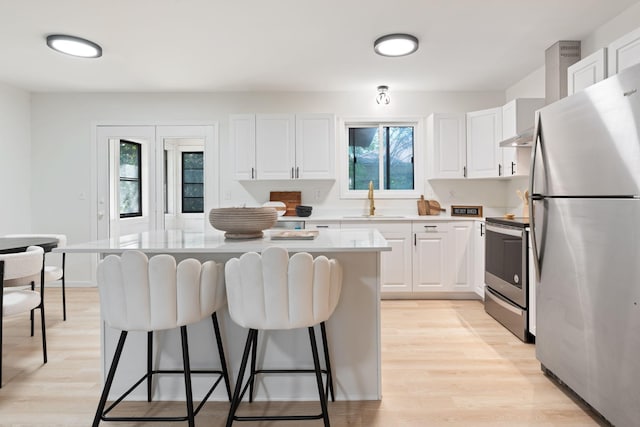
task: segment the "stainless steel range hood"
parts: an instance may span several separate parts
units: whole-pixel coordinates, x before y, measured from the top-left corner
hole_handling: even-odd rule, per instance
[[[527,147],[532,145],[534,128],[532,127],[527,129],[521,133],[515,136],[502,141],[499,144],[500,147]]]

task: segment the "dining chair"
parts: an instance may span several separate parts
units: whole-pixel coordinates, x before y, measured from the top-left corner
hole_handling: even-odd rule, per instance
[[[0,389],[2,385],[2,349],[4,318],[26,312],[31,312],[35,309],[40,309],[41,317],[43,355],[44,363],[47,363],[47,357],[45,323],[43,266],[44,260],[44,250],[40,247],[30,245],[25,252],[6,254],[0,254],[0,290]],[[24,278],[33,278],[40,274],[40,292],[22,287],[14,287],[13,285],[24,285]]]
[[[44,276],[45,284],[60,280],[61,281],[63,313],[63,320],[66,321],[66,301],[65,278],[65,272],[66,254],[63,252],[58,259],[55,259],[57,254],[52,254],[50,253],[45,255],[45,260]],[[44,238],[57,239],[57,248],[62,248],[66,246],[67,242],[67,237],[63,234],[11,234],[3,236],[15,238],[21,237]]]

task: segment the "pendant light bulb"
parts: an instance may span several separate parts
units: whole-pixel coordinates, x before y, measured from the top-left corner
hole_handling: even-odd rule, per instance
[[[390,102],[390,98],[388,94],[388,86],[382,85],[377,87],[378,93],[377,97],[376,95],[376,100],[377,104],[384,105],[388,105]]]

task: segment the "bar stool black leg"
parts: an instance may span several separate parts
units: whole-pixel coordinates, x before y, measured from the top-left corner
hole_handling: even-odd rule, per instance
[[[65,259],[66,253],[62,253],[62,275],[61,279],[62,285],[62,291],[63,313],[63,321],[66,321],[67,318],[66,313],[66,301],[65,280]]]
[[[254,335],[257,334],[257,330],[250,329],[248,333],[244,351],[235,387],[234,394],[232,399],[229,413],[226,424],[226,427],[231,427],[238,407],[240,403],[240,398],[243,385],[243,380],[250,351],[254,341]]]
[[[332,402],[335,402],[335,399],[333,383],[333,378],[331,365],[328,346],[328,342],[326,332],[325,322],[321,322],[320,325],[323,345],[324,355],[327,373],[327,389],[328,391],[327,396],[330,392]]]
[[[30,312],[30,336],[34,337],[34,313],[35,309],[32,309]],[[34,281],[31,281],[31,291],[35,291],[35,285]]]
[[[217,318],[217,314],[214,312],[212,315],[212,321],[218,349],[221,364],[221,368],[229,400],[231,402],[232,396],[230,386],[229,376],[227,367],[226,358],[224,352],[221,336],[219,328],[219,324]]]
[[[182,348],[185,384],[187,411],[188,423],[189,427],[195,427],[195,418],[194,411],[192,390],[191,375],[189,355],[188,346],[187,327],[182,325],[180,329],[181,330]]]
[[[97,410],[93,422],[92,427],[98,427],[100,421],[105,407],[108,396],[115,374],[127,335],[127,331],[121,331],[120,336],[110,368],[103,390]]]
[[[325,427],[329,427],[330,425],[327,404],[327,400],[324,389],[322,381],[322,375],[319,360],[318,352],[315,335],[314,328],[309,326],[309,334],[314,363],[316,378],[318,389],[322,413],[323,418]]]
[[[249,397],[249,402],[253,402],[254,383],[256,368],[257,345],[258,335],[257,329],[254,336],[251,358],[250,384]]]
[[[153,360],[152,356],[153,352],[153,331],[148,331],[147,336],[147,401],[150,402],[152,401],[152,366]]]

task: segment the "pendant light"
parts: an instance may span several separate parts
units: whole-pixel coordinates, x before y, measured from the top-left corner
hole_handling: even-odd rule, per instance
[[[390,98],[388,94],[388,86],[385,85],[377,86],[378,94],[376,97],[376,102],[381,105],[388,105],[390,102]]]
[[[63,53],[73,56],[85,58],[97,58],[102,56],[102,48],[97,44],[88,40],[74,36],[58,34],[54,34],[46,37],[46,42],[49,47],[54,50]]]

